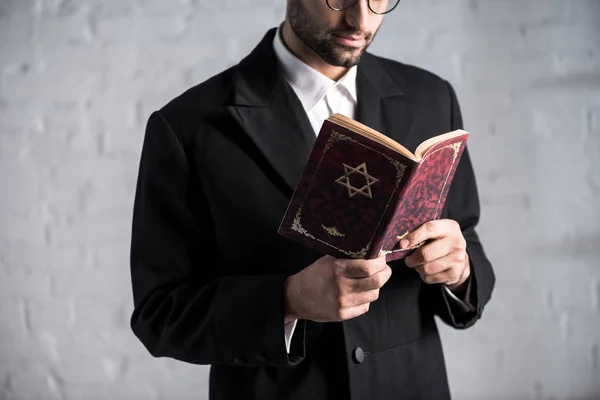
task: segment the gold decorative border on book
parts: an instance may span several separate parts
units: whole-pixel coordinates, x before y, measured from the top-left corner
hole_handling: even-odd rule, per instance
[[[340,232],[339,231],[336,226],[327,227],[323,225],[322,226],[323,230],[327,233],[332,236],[343,237],[346,235]]]
[[[400,235],[395,238],[399,241],[406,237],[409,233],[409,231],[407,231],[401,235]]]
[[[405,171],[407,167],[406,165],[400,162],[385,154],[381,153],[380,153],[383,157],[387,159],[391,164],[395,166],[397,170],[396,185],[397,186],[398,186],[402,179]]]
[[[368,250],[371,246],[372,245],[372,241],[370,241],[365,247],[358,252],[354,252],[348,251],[341,249],[336,249],[339,251],[348,256],[352,258],[358,259],[359,258],[364,258],[366,255]],[[328,243],[321,241],[322,242],[326,244]],[[332,247],[334,246],[329,245]]]
[[[294,219],[291,229],[297,232],[313,239],[317,239],[312,235],[307,231],[307,230],[302,227],[301,223],[301,219],[302,205],[298,210]]]
[[[322,161],[325,155],[331,148],[333,144],[339,141],[349,141],[360,145],[386,158],[397,170],[396,185],[382,213],[382,217],[375,228],[372,236],[370,240],[361,250],[354,252],[341,249],[316,237],[308,232],[301,224],[302,212],[302,208],[309,192],[307,191],[295,216],[291,229],[303,235],[326,245],[352,258],[364,258],[371,247],[375,235],[381,223],[383,216],[387,210],[391,201],[394,197],[396,191],[402,179],[407,166],[399,161],[356,140],[348,136],[333,130],[326,144],[323,152],[315,170],[315,174],[319,169]]]

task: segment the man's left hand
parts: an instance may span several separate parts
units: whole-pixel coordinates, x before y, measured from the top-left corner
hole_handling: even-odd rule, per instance
[[[424,224],[409,234],[400,241],[400,247],[404,249],[409,248],[430,239],[428,243],[417,249],[405,259],[407,266],[416,270],[424,282],[430,284],[445,284],[454,294],[462,294],[470,274],[470,266],[469,259],[466,249],[466,242],[459,225],[456,221],[448,219],[430,221]]]

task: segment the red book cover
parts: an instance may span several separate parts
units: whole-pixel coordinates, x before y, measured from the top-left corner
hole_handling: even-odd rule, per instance
[[[468,136],[466,131],[454,131],[452,136],[438,142],[425,151],[422,157],[416,157],[409,152],[405,155],[390,146],[391,139],[379,140],[360,133],[363,125],[343,117],[348,123],[340,124],[336,117],[325,120],[279,228],[280,234],[314,249],[338,258],[353,258],[368,259],[377,257],[380,250],[386,252],[387,262],[404,257],[414,249],[400,250],[398,239],[427,221],[439,218],[453,177]]]

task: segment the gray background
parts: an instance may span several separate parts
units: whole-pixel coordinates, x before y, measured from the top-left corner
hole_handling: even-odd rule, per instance
[[[0,0],[0,399],[206,399],[208,368],[151,358],[127,327],[132,307],[128,259],[132,202],[144,127],[149,113],[187,88],[233,64],[254,47],[266,30],[282,20],[285,0]],[[405,0],[395,12],[386,18],[372,52],[423,66],[453,82],[462,105],[481,194],[483,216],[479,231],[497,273],[497,288],[482,320],[472,329],[462,332],[442,328],[451,388],[456,399],[600,399],[600,0]]]

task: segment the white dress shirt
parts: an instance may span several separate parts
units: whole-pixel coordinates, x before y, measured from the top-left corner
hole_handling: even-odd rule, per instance
[[[339,113],[351,118],[355,118],[355,111],[358,100],[356,86],[357,66],[350,67],[346,74],[336,82],[311,67],[292,54],[285,45],[281,37],[281,25],[277,30],[273,43],[275,53],[281,65],[284,77],[290,85],[299,99],[307,115],[315,134],[318,135],[323,121],[335,113]],[[296,328],[297,320],[285,325],[285,339],[287,351],[289,353],[291,339]],[[445,286],[447,292],[460,308],[466,311],[474,311],[474,306],[459,299]],[[470,285],[468,286],[466,299],[469,299]]]

